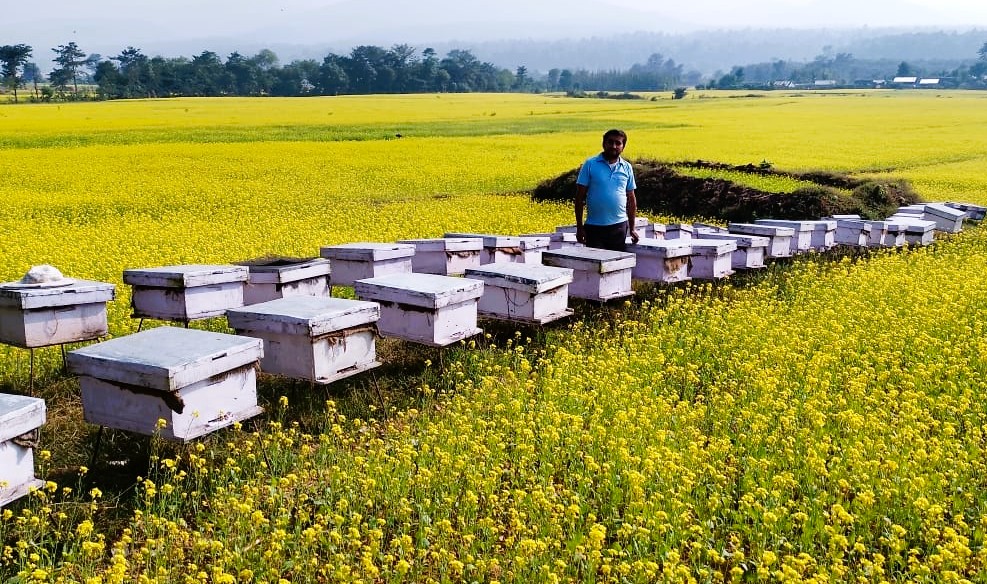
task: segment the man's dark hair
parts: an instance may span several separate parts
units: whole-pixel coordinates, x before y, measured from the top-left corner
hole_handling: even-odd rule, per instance
[[[603,139],[604,143],[609,137],[620,137],[626,146],[627,140],[627,136],[625,132],[621,130],[617,129],[610,129],[603,135]]]

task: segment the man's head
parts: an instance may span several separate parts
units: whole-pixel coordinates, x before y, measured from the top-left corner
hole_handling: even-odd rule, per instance
[[[603,136],[603,154],[604,158],[611,162],[617,160],[626,145],[627,137],[624,131],[617,129],[610,129]]]

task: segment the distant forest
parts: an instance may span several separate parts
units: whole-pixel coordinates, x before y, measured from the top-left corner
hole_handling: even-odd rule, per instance
[[[518,54],[519,64],[509,69],[479,58],[473,50],[452,48],[442,58],[433,47],[420,50],[404,43],[387,48],[371,45],[356,46],[346,55],[331,53],[319,59],[298,59],[282,64],[274,51],[265,48],[250,56],[234,51],[225,58],[209,50],[189,58],[149,56],[132,46],[111,57],[87,53],[73,42],[53,48],[55,68],[45,76],[32,60],[34,48],[24,44],[0,46],[0,72],[3,86],[17,97],[19,92],[32,101],[187,96],[285,96],[441,92],[530,92],[565,91],[574,96],[596,91],[619,92],[675,91],[679,98],[690,87],[740,89],[819,86],[856,87],[885,86],[896,77],[935,77],[936,87],[987,88],[987,42],[974,43],[975,34],[987,38],[987,32],[949,33],[912,33],[870,38],[857,31],[851,42],[824,46],[819,53],[807,58],[786,60],[775,58],[733,65],[729,70],[707,75],[654,51],[627,67],[595,68],[588,67],[531,69]],[[759,31],[766,46],[791,32]],[[722,36],[747,40],[752,32],[724,31]],[[833,48],[837,46],[858,48],[863,55]],[[544,60],[544,53],[532,50],[527,56]],[[737,56],[754,53],[737,46]],[[708,46],[718,46],[713,37]],[[695,48],[682,52],[696,54]]]

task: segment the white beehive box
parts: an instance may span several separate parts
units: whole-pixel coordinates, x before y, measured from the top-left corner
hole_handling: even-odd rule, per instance
[[[636,244],[627,245],[627,251],[636,255],[636,262],[632,269],[632,278],[644,281],[670,283],[689,280],[688,271],[689,259],[692,252],[690,240],[684,239],[662,240],[643,238]]]
[[[837,226],[837,221],[824,219],[811,222],[813,226],[811,242],[813,249],[820,252],[829,250],[835,246],[835,237]]]
[[[769,237],[769,243],[766,252],[766,257],[770,259],[788,257],[792,256],[792,248],[795,232],[794,228],[767,225],[740,223],[728,223],[728,232],[737,234]]]
[[[845,219],[836,219],[837,227],[835,233],[835,242],[838,244],[859,247],[864,247],[868,246],[873,228],[873,223],[854,218],[849,218]]]
[[[733,274],[732,263],[732,253],[737,250],[737,243],[732,240],[691,238],[692,254],[690,260],[689,274],[690,278],[707,280],[723,278]]]
[[[925,204],[911,204],[913,205],[901,206],[899,207],[895,214],[898,215],[908,215],[915,216],[920,218],[924,215],[925,211]]]
[[[694,229],[692,225],[680,223],[675,223],[671,224],[665,224],[664,239],[689,239],[693,237]]]
[[[478,301],[483,291],[483,281],[470,279],[428,274],[407,273],[384,276],[356,281],[354,286],[356,295],[362,299],[375,301],[381,304],[378,331],[383,336],[389,336],[432,346],[445,346],[483,332],[477,326]]]
[[[967,212],[941,204],[931,203],[925,205],[925,211],[921,218],[926,220],[935,222],[937,231],[941,231],[947,233],[957,233],[961,231],[963,222]]]
[[[238,334],[262,339],[265,345],[260,369],[264,372],[326,384],[378,366],[376,358],[376,329],[374,324],[379,319],[380,309],[378,303],[335,298],[298,296],[280,299],[228,311],[227,316],[230,325]]]
[[[480,266],[483,247],[482,240],[474,238],[449,238],[413,239],[399,241],[398,243],[409,244],[415,246],[415,251],[412,261],[412,272],[452,276],[462,276],[467,268]]]
[[[987,215],[987,207],[970,203],[960,202],[946,202],[945,205],[964,211],[966,214],[968,219],[972,221],[982,221]]]
[[[0,507],[27,494],[33,488],[38,488],[44,483],[35,477],[33,448],[37,438],[37,430],[46,422],[46,407],[43,399],[16,395],[0,394]]]
[[[535,233],[523,234],[519,236],[520,238],[531,237],[546,237],[549,241],[549,245],[548,249],[562,249],[572,247],[583,247],[583,244],[579,243],[574,232],[553,232],[549,233]]]
[[[168,326],[146,330],[73,351],[67,354],[68,369],[80,377],[84,419],[93,424],[183,441],[190,440],[260,413],[262,409],[257,404],[255,368],[263,354],[262,340],[254,338]],[[158,429],[158,419],[165,420],[166,426]]]
[[[410,273],[413,269],[413,259],[416,249],[415,245],[396,243],[359,242],[320,247],[320,256],[329,259],[331,266],[330,280],[332,285],[353,286],[357,280],[399,273]]]
[[[661,240],[665,239],[667,228],[665,224],[657,223],[652,223],[649,227],[648,234],[649,232],[648,239],[654,239]]]
[[[459,238],[464,237],[481,239],[483,243],[483,249],[480,262],[481,265],[500,262],[524,262],[524,252],[521,247],[521,243],[519,237],[490,234],[464,233],[445,233],[444,237],[454,237]]]
[[[244,287],[248,277],[248,269],[244,266],[222,265],[176,265],[153,268],[129,269],[123,272],[123,281],[132,286],[131,303],[134,317],[185,322],[224,315],[227,309],[243,306]]]
[[[868,221],[871,226],[871,231],[868,243],[868,247],[903,247],[906,243],[906,225],[892,221]]]
[[[813,249],[813,233],[815,226],[813,221],[783,220],[759,219],[754,222],[759,225],[766,225],[780,227],[787,227],[794,230],[794,235],[791,241],[791,253],[795,254],[807,252]]]
[[[115,286],[109,283],[81,280],[67,280],[64,285],[50,286],[11,283],[0,286],[0,342],[23,348],[34,348],[96,339],[108,333],[106,303],[115,297]]]
[[[521,264],[509,262],[488,264],[467,270],[466,277],[485,282],[478,306],[479,315],[490,318],[536,324],[544,324],[573,314],[568,308],[568,287],[573,278],[573,270],[528,263]]]
[[[602,302],[632,295],[632,270],[636,263],[636,256],[631,253],[585,247],[579,248],[552,250],[543,253],[542,260],[545,265],[573,269],[573,281],[569,287],[569,296]]]
[[[639,239],[653,239],[654,231],[651,221],[649,219],[642,217],[635,217],[634,231],[637,232]]]
[[[281,298],[299,296],[328,297],[330,293],[329,277],[330,265],[328,260],[321,258],[260,258],[236,263],[248,268],[248,279],[244,289],[244,305],[251,305]]]
[[[895,214],[888,218],[889,221],[904,225],[905,229],[905,238],[906,244],[911,245],[926,246],[931,244],[934,240],[934,231],[936,226],[935,222],[922,219],[912,215],[901,215]]]
[[[550,238],[543,236],[519,236],[519,247],[522,252],[520,262],[524,263],[540,265],[541,261],[542,252],[550,249]]]
[[[757,269],[765,267],[764,261],[770,241],[770,237],[737,234],[721,231],[711,230],[704,228],[697,233],[697,237],[704,239],[724,240],[733,241],[738,248],[731,254],[731,266],[734,270],[741,269]]]

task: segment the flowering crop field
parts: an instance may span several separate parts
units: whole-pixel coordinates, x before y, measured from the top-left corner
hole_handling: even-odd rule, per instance
[[[0,582],[932,582],[987,582],[987,230],[970,226],[928,248],[849,255],[811,255],[724,283],[640,288],[633,302],[611,307],[579,306],[572,324],[543,331],[491,328],[490,334],[442,352],[389,346],[401,366],[383,377],[385,394],[357,407],[359,382],[324,391],[272,378],[262,381],[265,417],[181,447],[152,439],[148,467],[123,482],[109,461],[120,457],[112,440],[88,469],[88,438],[74,381],[61,373],[58,349],[40,351],[41,387],[51,413],[37,458],[46,486],[0,512]],[[785,170],[826,169],[907,178],[925,199],[987,203],[987,97],[977,92],[877,92],[689,95],[686,100],[622,101],[523,95],[378,96],[307,99],[188,99],[0,107],[0,281],[16,280],[32,265],[51,262],[69,276],[116,282],[118,298],[109,306],[112,335],[134,332],[123,269],[182,263],[223,263],[270,254],[312,256],[322,244],[437,236],[446,231],[535,232],[573,221],[569,207],[531,203],[525,192],[595,153],[604,129],[622,126],[630,135],[626,156],[745,163],[767,161]],[[27,351],[0,347],[2,391],[27,393]]]

